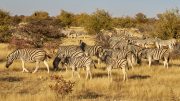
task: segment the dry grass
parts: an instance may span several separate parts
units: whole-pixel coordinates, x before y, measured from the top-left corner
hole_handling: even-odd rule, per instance
[[[113,80],[108,80],[107,75],[107,71],[103,67],[95,69],[92,69],[93,75],[93,80],[85,80],[85,71],[81,70],[80,69],[81,79],[75,77],[73,80],[71,77],[71,70],[68,70],[68,72],[62,71],[55,72],[51,71],[50,74],[47,74],[47,70],[43,64],[41,64],[38,72],[34,74],[30,73],[22,73],[21,62],[16,60],[9,69],[4,68],[5,62],[5,58],[10,51],[7,47],[8,46],[0,43],[0,50],[3,61],[0,62],[0,100],[5,101],[53,101],[63,100],[70,101],[105,101],[103,100],[110,101],[114,100],[119,101],[176,101],[180,101],[180,60],[171,60],[169,64],[172,64],[169,69],[165,69],[162,64],[160,65],[153,65],[150,69],[146,63],[141,66],[136,66],[134,70],[128,70],[128,76],[129,80],[126,82],[122,82],[123,78],[122,77],[122,73],[120,69],[113,70]],[[74,86],[72,94],[68,95],[64,98],[59,98],[54,92],[50,90],[49,85],[53,83],[50,79],[50,75],[63,75],[66,80],[70,80],[75,81],[75,86]],[[25,67],[31,71],[35,70],[35,64],[27,63]],[[52,58],[49,62],[50,68],[52,68]]]

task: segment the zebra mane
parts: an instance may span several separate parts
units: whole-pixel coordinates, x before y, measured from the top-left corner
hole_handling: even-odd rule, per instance
[[[7,58],[19,50],[20,49],[16,49],[8,55]]]

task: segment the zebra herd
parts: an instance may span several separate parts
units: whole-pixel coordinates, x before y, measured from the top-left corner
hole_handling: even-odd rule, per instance
[[[66,67],[66,71],[67,71],[69,66],[72,70],[72,76],[73,78],[76,72],[78,76],[80,79],[79,71],[78,73],[79,68],[82,68],[86,70],[86,79],[90,78],[91,80],[92,76],[92,75],[91,71],[92,67],[96,68],[96,63],[94,59],[92,57],[96,56],[98,60],[98,64],[103,61],[106,65],[106,66],[108,73],[108,78],[112,78],[111,73],[112,69],[117,68],[121,68],[123,73],[123,81],[127,80],[127,70],[129,66],[133,69],[134,69],[134,65],[141,64],[141,63],[143,59],[147,59],[149,63],[149,68],[151,65],[152,60],[163,60],[164,64],[164,67],[168,67],[170,55],[172,48],[175,44],[176,40],[172,39],[164,41],[157,39],[157,41],[152,40],[150,40],[156,42],[153,44],[155,44],[160,47],[154,48],[153,48],[146,47],[146,45],[152,43],[148,40],[143,41],[125,40],[114,39],[109,41],[110,45],[110,47],[103,47],[102,45],[98,45],[90,46],[81,40],[79,45],[60,46],[58,50],[55,58],[53,62],[53,66],[54,70],[58,70],[58,66],[60,62],[62,65],[62,67]],[[34,73],[38,70],[40,61],[43,61],[49,73],[49,67],[47,63],[47,58],[52,58],[42,49],[18,49],[8,55],[6,65],[7,68],[12,64],[14,60],[19,59],[23,62],[22,63],[23,72],[30,72],[24,67],[25,62],[36,62],[36,68],[33,73]],[[163,47],[164,45],[169,46],[169,48],[165,48]],[[143,43],[145,47],[142,46]]]

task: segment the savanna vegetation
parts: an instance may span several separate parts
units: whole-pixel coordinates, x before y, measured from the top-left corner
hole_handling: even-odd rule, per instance
[[[20,39],[15,35],[12,33],[22,33],[28,36],[28,40],[28,41],[32,41],[32,39],[35,44],[39,44],[37,39],[43,38],[43,42],[51,41],[54,40],[58,39],[58,40],[65,36],[61,33],[60,29],[62,28],[77,27],[84,27],[90,35],[91,34],[97,35],[102,29],[105,30],[112,30],[115,28],[135,28],[139,29],[142,34],[144,34],[148,36],[158,37],[164,39],[174,38],[178,39],[180,36],[180,17],[179,10],[177,9],[167,10],[166,12],[159,14],[157,14],[157,16],[153,18],[148,18],[145,14],[141,13],[137,13],[134,17],[127,16],[119,17],[114,17],[110,15],[107,11],[98,9],[93,13],[91,14],[84,13],[76,14],[67,11],[61,10],[61,13],[56,16],[49,16],[48,12],[42,11],[37,11],[33,13],[33,14],[29,16],[19,15],[12,16],[9,12],[2,10],[0,10],[0,41],[3,42],[11,42],[11,39]],[[27,40],[27,39],[22,38],[23,40]]]
[[[57,49],[59,45],[72,45],[78,44],[78,40],[83,40],[92,46],[97,40],[94,36],[98,35],[101,30],[113,30],[116,28],[137,28],[143,35],[151,37],[158,37],[162,39],[167,39],[171,38],[180,39],[180,14],[178,9],[167,10],[167,11],[160,14],[153,18],[148,17],[142,13],[138,13],[134,16],[113,17],[107,11],[98,9],[93,13],[91,14],[83,13],[77,14],[63,10],[56,16],[50,16],[46,11],[37,11],[29,16],[21,15],[11,15],[8,11],[0,10],[0,86],[0,100],[5,101],[59,101],[59,100],[68,101],[105,101],[156,101],[180,101],[180,61],[177,57],[179,56],[179,52],[173,56],[175,58],[170,60],[170,68],[168,69],[163,68],[162,62],[160,65],[154,64],[150,69],[146,63],[135,66],[135,70],[128,70],[128,76],[129,80],[126,82],[122,82],[122,74],[120,69],[114,69],[112,73],[113,77],[112,81],[107,78],[107,72],[103,63],[97,66],[97,69],[92,68],[93,80],[85,80],[85,71],[80,70],[81,79],[77,78],[73,79],[71,77],[71,70],[54,72],[53,70],[48,74],[42,63],[39,70],[36,74],[26,73],[22,73],[21,62],[16,60],[9,69],[5,68],[6,56],[15,49],[20,48],[28,47],[43,48],[50,53],[50,49],[53,48]],[[76,39],[70,39],[60,31],[62,29],[71,27],[83,27],[88,33],[90,37],[85,39],[80,38]],[[33,71],[36,64],[27,63],[26,66],[28,70]],[[52,53],[52,59],[48,60],[51,69],[53,68],[52,63],[55,53]]]

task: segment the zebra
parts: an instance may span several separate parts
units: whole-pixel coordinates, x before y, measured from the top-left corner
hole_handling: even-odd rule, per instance
[[[108,73],[108,79],[111,78],[112,80],[112,73],[111,72],[113,68],[121,68],[123,73],[123,81],[124,81],[128,79],[127,74],[127,70],[126,72],[127,66],[127,59],[120,58],[116,59],[117,58],[112,58],[110,54],[105,52],[101,58],[103,62],[104,61],[106,64],[106,65]]]
[[[117,50],[116,48],[116,50],[110,49],[105,49],[104,53],[109,55],[110,56],[115,59],[126,59],[128,62],[128,67],[130,65],[134,71],[133,63],[134,64],[136,64],[137,60],[135,59],[137,59],[135,54],[131,51],[126,49],[121,50]]]
[[[32,63],[36,62],[36,68],[33,72],[33,73],[37,72],[37,71],[39,67],[39,64],[42,60],[47,68],[49,74],[49,67],[47,61],[46,63],[47,58],[52,58],[48,55],[47,55],[46,51],[45,51],[42,49],[18,49],[14,51],[7,56],[6,68],[7,68],[12,64],[14,60],[19,59],[22,61],[22,68],[23,68],[22,72],[29,72],[25,67],[25,62],[32,62]]]
[[[120,48],[120,49],[124,48],[127,44],[128,43],[124,38],[120,37],[111,37],[108,42],[109,44],[109,48],[115,49]]]
[[[151,65],[152,60],[161,60],[162,59],[164,63],[164,67],[167,67],[168,68],[169,61],[170,55],[170,50],[169,49],[165,49],[161,48],[160,49],[156,48],[152,48],[148,49],[144,49],[140,52],[139,53],[139,57],[146,59],[148,59],[149,63],[149,68]]]
[[[54,70],[58,70],[59,61],[60,63],[62,59],[64,57],[73,57],[71,58],[76,57],[77,57],[85,55],[84,53],[79,46],[71,45],[67,46],[60,46],[58,50],[57,54],[53,62],[53,66]],[[67,72],[67,67],[66,70]]]
[[[67,62],[70,68],[72,68],[72,78],[74,77],[75,71],[77,72],[79,79],[80,77],[79,73],[77,69],[80,68],[85,67],[86,71],[86,78],[87,80],[89,75],[90,75],[90,79],[92,79],[91,66],[92,64],[96,69],[96,67],[91,57],[89,56],[87,56],[83,55],[85,56],[73,57],[68,57],[68,60],[66,56],[65,58],[64,56],[63,61],[69,61]]]
[[[135,58],[135,63],[139,64],[141,61],[141,60],[138,54],[144,49],[146,48],[140,46],[131,44],[132,45],[128,45],[127,48],[127,50],[132,52],[135,56],[136,60]]]
[[[142,39],[136,39],[138,40],[134,40],[134,45],[141,46],[142,47],[146,47],[146,40]]]
[[[83,52],[88,56],[93,57],[91,56],[96,56],[98,59],[98,64],[100,64],[100,57],[99,57],[101,53],[102,55],[103,49],[103,47],[99,45],[89,46],[84,42],[81,40],[80,41],[80,47]]]
[[[125,49],[121,50],[113,50],[112,53],[112,57],[118,59],[126,59],[128,61],[128,65],[130,65],[134,71],[133,63],[136,63],[136,56],[132,51]]]
[[[156,37],[157,38],[146,38],[145,41],[146,39],[146,44],[156,44],[154,43],[158,40],[160,40],[160,39]]]
[[[172,51],[173,47],[174,45],[175,47],[176,41],[175,39],[170,39],[168,40],[157,40],[156,43],[156,47],[158,48],[162,48],[164,46],[168,46],[170,50],[171,49]]]
[[[117,43],[109,47],[113,49],[118,49],[122,50],[127,48],[127,45],[130,43],[127,41],[118,41]]]

